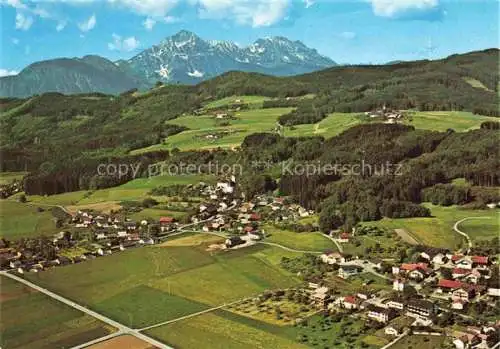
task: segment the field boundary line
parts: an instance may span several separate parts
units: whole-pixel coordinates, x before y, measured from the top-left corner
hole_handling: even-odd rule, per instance
[[[245,297],[247,298],[240,299],[229,303],[225,303],[221,305],[190,314],[174,319],[155,324],[143,328],[137,329],[135,330],[139,331],[145,331],[154,328],[166,325],[187,319],[201,315],[221,309],[225,307],[245,301],[252,298],[253,297]]]
[[[83,306],[51,291],[22,278],[4,271],[0,271],[0,275],[2,275],[26,285],[56,300],[82,312],[112,326],[120,331],[124,334],[129,334],[138,338],[160,349],[175,349],[171,347],[135,330],[116,321]]]

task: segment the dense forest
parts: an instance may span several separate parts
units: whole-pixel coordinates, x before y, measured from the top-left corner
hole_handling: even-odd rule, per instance
[[[208,101],[234,95],[261,95],[277,98],[264,103],[264,107],[296,107],[293,111],[280,117],[281,124],[288,125],[318,122],[331,112],[357,112],[373,110],[384,105],[394,108],[428,110],[466,110],[485,115],[499,116],[497,92],[499,49],[452,56],[438,61],[405,62],[391,65],[339,67],[295,77],[275,77],[252,73],[231,72],[195,86],[159,85],[147,92],[132,90],[117,96],[100,94],[68,95],[50,93],[25,99],[8,98],[0,99],[0,126],[2,130],[0,171],[31,171],[24,183],[27,194],[50,194],[78,190],[97,189],[116,185],[129,181],[128,177],[106,179],[95,175],[95,165],[105,162],[141,163],[143,169],[157,161],[207,163],[211,161],[237,162],[247,166],[241,185],[249,195],[276,189],[307,207],[321,212],[322,226],[351,226],[360,221],[379,219],[383,216],[392,217],[425,216],[430,213],[418,204],[426,200],[444,205],[463,204],[482,206],[488,202],[499,200],[498,192],[489,189],[500,184],[497,150],[498,123],[486,122],[480,129],[464,133],[424,131],[401,125],[372,124],[356,126],[333,138],[326,140],[321,137],[301,138],[283,138],[276,134],[254,134],[246,138],[239,151],[155,152],[139,156],[129,156],[131,150],[161,143],[165,137],[184,131],[184,127],[169,125],[164,122],[195,111]],[[364,164],[372,168],[355,175],[344,170],[331,173],[297,174],[282,173],[280,166],[286,163],[288,167],[324,164]],[[469,184],[461,188],[451,182],[459,177]],[[250,165],[257,162],[270,164],[272,168],[255,168]],[[300,99],[288,98],[305,95],[313,97]],[[387,172],[387,163],[392,165],[391,172]]]

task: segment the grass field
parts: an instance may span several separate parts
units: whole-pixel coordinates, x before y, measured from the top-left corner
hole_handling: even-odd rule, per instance
[[[50,208],[43,212],[38,212],[36,206],[32,206],[24,203],[20,203],[15,201],[1,200],[0,203],[0,236],[9,239],[16,239],[35,235],[50,234],[57,232]]]
[[[218,310],[218,311],[150,330],[147,333],[179,349],[201,348],[208,349],[232,349],[285,348],[289,349],[317,347],[343,349],[360,347],[363,338],[367,333],[363,332],[361,321],[346,318],[336,323],[318,316],[314,316],[308,319],[306,324],[299,326],[279,326],[263,322],[234,313]]]
[[[1,338],[0,343],[1,348],[28,348],[32,349],[43,348],[68,348],[105,335],[113,331],[113,329],[82,313],[50,298],[23,285],[5,277],[0,277],[1,294],[0,307],[2,318],[0,325]]]
[[[237,99],[240,103],[247,104],[251,107],[261,108],[264,101],[272,99],[273,98],[262,96],[258,96],[249,95],[245,96],[232,96],[217,100],[209,103],[204,106],[207,108],[217,108],[228,105],[235,104]]]
[[[376,222],[371,222],[368,224],[393,229],[401,228],[408,231],[423,243],[432,246],[448,248],[459,247],[464,241],[453,229],[453,225],[458,221],[467,217],[490,217],[485,219],[476,219],[464,222],[459,228],[463,231],[468,233],[473,241],[481,239],[491,239],[498,236],[500,230],[499,213],[498,209],[484,210],[465,210],[455,206],[446,207],[424,204],[431,209],[432,217],[428,218],[415,218],[393,219],[384,218],[383,220]]]
[[[146,332],[148,334],[163,341],[176,348],[181,349],[201,348],[206,349],[264,349],[273,348],[304,349],[308,347],[300,344],[299,344],[287,338],[273,334],[269,332],[241,322],[234,321],[217,313],[211,313],[177,322],[172,324],[152,329]]]
[[[405,119],[404,123],[413,126],[418,129],[422,129],[440,131],[445,131],[451,128],[458,132],[462,132],[480,127],[481,123],[485,121],[496,121],[496,118],[477,115],[467,112],[455,112],[445,111],[443,112],[416,112],[410,117]],[[322,136],[326,138],[330,138],[337,135],[351,127],[362,123],[373,122],[381,122],[376,120],[371,120],[358,113],[333,113],[318,123],[300,125],[285,128],[285,136],[289,137],[308,136]]]
[[[25,275],[32,281],[131,326],[144,326],[186,315],[206,308],[260,293],[266,289],[287,287],[298,284],[298,280],[276,265],[283,254],[277,249],[259,247],[217,254],[206,252],[204,243],[198,241],[196,246],[170,246],[166,245],[133,249],[102,258],[51,270],[42,273]],[[212,242],[211,237],[207,236],[207,243]]]
[[[424,336],[414,335],[412,336],[408,336],[404,338],[391,347],[391,349],[431,349],[440,348],[444,341],[446,337],[436,336]]]
[[[14,181],[15,180],[20,180],[28,173],[26,172],[0,172],[0,185],[3,185],[8,184]]]
[[[286,127],[285,130],[284,135],[288,137],[311,136],[322,136],[326,138],[330,138],[339,134],[349,128],[364,122],[362,116],[358,113],[333,113],[318,123],[314,124],[309,124],[299,125],[292,127]]]
[[[298,233],[291,231],[279,229],[267,224],[264,228],[266,233],[266,237],[265,241],[275,243],[294,249],[299,250],[319,252],[327,250],[337,250],[336,245],[330,240],[322,234],[317,232],[310,232]]]
[[[439,131],[445,131],[451,128],[458,132],[464,132],[473,129],[479,128],[482,122],[487,121],[497,121],[497,119],[493,117],[489,117],[473,114],[469,112],[441,111],[443,112],[437,111],[433,112],[417,112],[410,118],[405,119],[406,124],[415,126],[418,129],[425,129]]]
[[[170,124],[174,124],[186,126],[190,129],[167,138],[163,143],[132,151],[133,155],[153,150],[178,148],[181,150],[190,150],[211,149],[219,147],[224,148],[231,148],[238,147],[246,136],[258,132],[268,132],[274,129],[278,117],[291,111],[293,108],[270,108],[268,109],[255,109],[242,111],[235,114],[235,119],[225,120],[230,124],[225,126],[218,126],[220,121],[210,115],[200,116],[185,116],[169,121]],[[216,139],[206,137],[210,135],[216,135],[225,133]]]

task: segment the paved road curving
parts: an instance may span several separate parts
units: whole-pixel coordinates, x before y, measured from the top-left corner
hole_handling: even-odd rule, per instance
[[[453,227],[453,230],[459,234],[465,237],[466,241],[467,239],[468,248],[471,249],[473,245],[472,244],[472,240],[471,240],[469,235],[458,228],[460,224],[464,222],[465,221],[473,219],[491,219],[491,217],[466,217],[456,222]]]

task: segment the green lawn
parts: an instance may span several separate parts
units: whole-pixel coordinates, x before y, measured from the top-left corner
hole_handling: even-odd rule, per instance
[[[38,212],[36,206],[32,206],[25,203],[20,203],[15,201],[5,200],[0,200],[0,236],[9,239],[16,239],[24,237],[40,235],[49,235],[58,231],[56,228],[50,208],[46,208],[45,212]]]
[[[273,289],[293,286],[297,284],[298,280],[284,271],[253,254],[252,251],[261,252],[260,247],[246,251],[237,251],[235,255],[231,253],[214,256],[215,263],[150,282],[152,286],[164,290],[169,290],[174,294],[210,305],[218,305],[258,294],[267,289]]]
[[[148,286],[141,285],[122,292],[95,305],[95,309],[107,316],[116,319],[120,319],[122,323],[133,328],[141,328],[153,324],[174,319],[208,309],[208,306],[197,302],[179,297]]]
[[[451,128],[458,132],[464,132],[473,129],[479,128],[481,123],[485,121],[498,121],[497,118],[478,115],[473,114],[469,112],[441,111],[443,112],[437,111],[433,112],[417,112],[409,119],[405,119],[406,124],[415,126],[415,128],[439,131],[445,131]]]
[[[445,131],[451,128],[458,132],[463,132],[480,127],[481,123],[485,121],[498,121],[493,117],[475,115],[469,112],[437,111],[439,112],[414,112],[411,116],[404,119],[405,124],[412,125],[418,129],[422,129],[440,131]],[[326,138],[330,138],[337,135],[351,127],[362,123],[373,122],[381,122],[377,120],[372,120],[359,113],[333,113],[318,123],[314,124],[304,124],[285,128],[285,136],[291,137],[306,136],[322,136]]]
[[[322,234],[318,232],[307,232],[299,233],[291,231],[279,229],[270,225],[266,225],[264,228],[266,235],[265,241],[279,244],[292,249],[317,252],[328,250],[337,250],[336,245],[330,240]]]
[[[0,277],[1,294],[0,307],[2,318],[0,325],[0,347],[9,349],[22,348],[39,349],[44,348],[68,348],[103,336],[114,330],[110,327],[74,309],[69,307],[6,277]]]
[[[371,222],[368,224],[393,229],[400,228],[405,229],[411,233],[424,244],[437,247],[450,248],[458,247],[465,241],[452,229],[455,222],[467,217],[488,217],[490,218],[473,220],[464,222],[459,228],[465,232],[470,229],[470,235],[473,241],[481,239],[490,239],[498,236],[499,228],[499,209],[481,210],[466,210],[456,206],[445,207],[428,204],[424,204],[431,209],[432,217],[428,218],[415,218],[393,219],[384,218],[383,220],[376,222]]]
[[[204,243],[196,246],[157,246],[132,249],[105,257],[36,274],[26,274],[27,278],[38,284],[105,314],[123,323],[141,327],[183,316],[209,307],[260,293],[264,290],[289,287],[297,284],[298,280],[277,266],[275,262],[282,256],[281,252],[264,246],[215,254],[206,252]],[[274,253],[278,255],[271,257]]]
[[[235,321],[218,313],[209,313],[150,330],[145,333],[159,339],[178,349],[189,349],[193,348],[214,349],[265,349],[272,348],[305,349],[307,346],[296,343],[292,340],[266,331],[242,322]]]
[[[314,124],[308,124],[298,125],[291,127],[286,127],[285,130],[284,135],[288,137],[311,136],[322,136],[326,138],[330,138],[341,133],[351,127],[362,123],[364,119],[359,113],[333,113],[318,123]]]
[[[235,114],[235,119],[227,120],[230,124],[226,126],[217,126],[217,120],[208,115],[202,116],[185,116],[169,121],[172,124],[184,125],[190,129],[167,138],[163,143],[132,151],[133,155],[153,150],[178,148],[181,150],[190,150],[211,149],[219,147],[226,148],[233,148],[239,146],[246,136],[258,132],[269,132],[274,129],[278,117],[291,111],[294,108],[270,108],[268,109],[256,109],[240,111]],[[221,135],[218,139],[206,138],[210,135]]]
[[[8,184],[14,181],[15,180],[20,180],[28,173],[26,172],[0,172],[0,185],[3,185]]]

